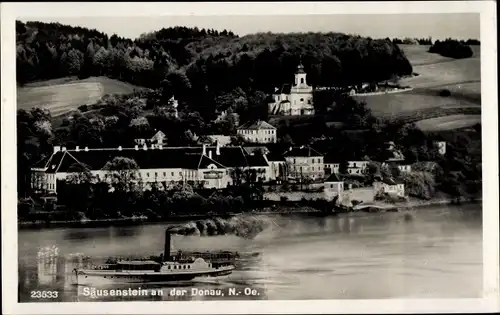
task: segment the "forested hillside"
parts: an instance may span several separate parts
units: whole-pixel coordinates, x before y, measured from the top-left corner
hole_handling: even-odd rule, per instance
[[[106,35],[98,31],[52,23],[29,22],[25,24],[17,21],[17,55],[18,83],[76,75],[83,77],[104,75],[137,85],[152,88],[159,88],[168,74],[178,71],[187,87],[196,90],[208,90],[216,93],[240,87],[245,90],[258,89],[267,92],[291,78],[300,57],[308,73],[308,81],[315,85],[349,84],[390,78],[391,76],[411,73],[411,66],[401,50],[388,39],[378,40],[335,33],[276,34],[264,33],[238,37],[231,32],[179,27],[164,29],[144,35],[135,40]]]

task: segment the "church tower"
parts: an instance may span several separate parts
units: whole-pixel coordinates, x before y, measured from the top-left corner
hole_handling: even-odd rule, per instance
[[[307,75],[302,64],[300,63],[297,68],[297,70],[295,74],[295,86],[300,87],[307,87],[306,76]]]
[[[178,105],[178,102],[174,97],[173,95],[169,100],[168,102],[171,107],[172,107],[174,114],[174,115],[177,119],[178,115],[178,111],[177,109]]]

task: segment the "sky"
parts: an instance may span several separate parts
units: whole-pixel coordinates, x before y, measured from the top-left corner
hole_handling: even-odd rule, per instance
[[[476,13],[432,13],[430,14],[362,14],[313,15],[269,15],[195,16],[188,16],[112,17],[96,17],[34,18],[26,19],[20,18],[21,21],[34,20],[45,22],[57,22],[74,26],[93,28],[110,35],[115,33],[121,37],[136,38],[141,34],[169,27],[180,26],[230,30],[241,36],[252,33],[261,32],[286,33],[293,32],[336,32],[366,36],[374,38],[402,38],[409,37],[441,39],[449,37],[459,39],[480,39],[480,15]]]

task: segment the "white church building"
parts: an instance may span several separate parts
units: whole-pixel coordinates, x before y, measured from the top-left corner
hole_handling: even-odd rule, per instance
[[[307,74],[304,70],[304,66],[300,63],[295,74],[295,80],[294,84],[285,84],[280,88],[282,89],[276,88],[275,92],[278,92],[273,95],[273,102],[268,104],[269,114],[274,115],[314,115],[313,96],[313,87],[308,85],[306,79]]]

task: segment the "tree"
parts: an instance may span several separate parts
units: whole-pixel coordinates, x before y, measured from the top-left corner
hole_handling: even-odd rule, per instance
[[[71,75],[77,75],[80,73],[83,62],[84,57],[82,53],[76,49],[72,49],[68,52],[66,61],[68,66],[68,74]]]
[[[107,173],[106,174],[115,190],[121,191],[125,191],[132,190],[140,184],[140,180],[139,167],[135,160],[126,157],[122,157],[118,156],[107,162],[103,168]]]
[[[346,160],[342,160],[344,161],[340,162],[339,167],[339,173],[343,174],[347,174],[348,172],[348,162]]]

